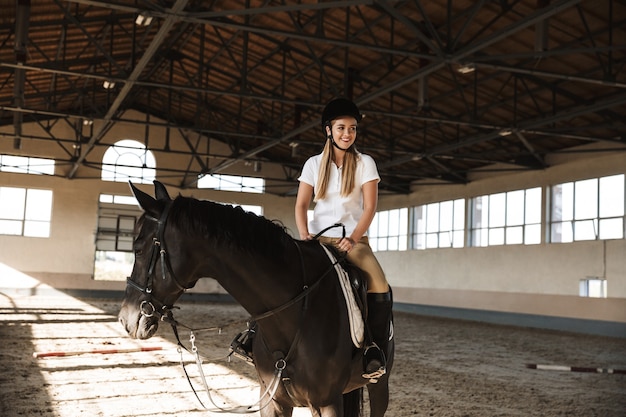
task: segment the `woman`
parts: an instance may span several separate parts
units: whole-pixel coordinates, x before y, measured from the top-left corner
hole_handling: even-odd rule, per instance
[[[374,381],[386,373],[385,352],[389,341],[392,304],[391,292],[384,273],[370,247],[366,233],[374,217],[377,208],[379,175],[373,158],[357,151],[355,144],[358,124],[363,118],[357,106],[347,98],[337,98],[328,103],[322,113],[322,126],[326,140],[323,152],[308,159],[303,166],[295,207],[295,219],[301,240],[308,240],[321,232],[319,239],[322,243],[335,245],[340,251],[345,252],[348,260],[364,271],[368,287],[368,316],[367,323],[373,343],[366,348],[363,377]],[[313,219],[309,221],[307,212],[313,199],[315,203]],[[345,226],[345,238],[341,228],[327,228],[339,222]]]

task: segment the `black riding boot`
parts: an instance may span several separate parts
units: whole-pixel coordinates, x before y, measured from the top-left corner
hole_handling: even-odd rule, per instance
[[[368,311],[367,325],[372,343],[371,345],[367,346],[364,355],[364,372],[362,376],[372,382],[377,382],[377,379],[386,373],[386,363],[385,352],[387,349],[390,337],[390,328],[392,317],[392,311],[393,301],[391,291],[384,293],[367,293]]]

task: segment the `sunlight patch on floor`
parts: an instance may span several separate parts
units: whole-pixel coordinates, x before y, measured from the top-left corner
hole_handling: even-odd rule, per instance
[[[15,340],[14,346],[21,346],[22,351],[8,353],[25,358],[39,369],[31,377],[41,379],[40,397],[50,415],[57,417],[76,417],[84,415],[108,417],[123,416],[227,416],[240,414],[207,411],[203,409],[191,390],[180,363],[180,355],[175,344],[157,336],[147,340],[140,341],[129,338],[111,311],[115,308],[112,301],[108,312],[86,302],[58,292],[46,296],[29,294],[29,289],[41,288],[40,281],[0,264],[4,284],[20,282],[20,291],[15,292],[0,290],[0,323],[14,329],[21,328],[22,341]],[[236,372],[231,365],[205,362],[202,367],[214,402],[219,407],[228,408],[244,405],[258,406],[259,385],[256,381]],[[200,399],[209,410],[216,409],[205,393],[193,356],[185,352],[184,359],[186,368]],[[294,417],[310,417],[308,408],[294,409]],[[128,349],[137,351],[118,353],[93,353],[93,351],[111,351]],[[153,351],[138,351],[146,346],[161,349]],[[62,352],[67,356],[45,356]],[[14,348],[5,345],[4,351]],[[34,357],[35,352],[43,357]]]

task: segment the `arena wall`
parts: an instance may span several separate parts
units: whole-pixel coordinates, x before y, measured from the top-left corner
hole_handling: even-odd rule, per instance
[[[406,310],[427,314],[536,327],[555,328],[626,337],[626,240],[581,241],[570,243],[546,243],[545,223],[540,245],[513,245],[451,249],[416,250],[405,252],[379,252],[378,257],[395,289],[396,305]],[[626,172],[626,152],[602,152],[602,147],[594,146],[594,153],[580,154],[575,152],[550,159],[551,167],[542,170],[485,176],[476,176],[468,185],[417,186],[414,192],[407,196],[381,198],[380,209],[419,205],[459,198],[470,198],[483,195],[540,186],[544,188],[556,184],[583,179],[612,175]],[[579,281],[591,277],[607,279],[608,298],[579,297]]]
[[[553,244],[544,241],[540,244],[444,249],[378,252],[378,256],[393,288],[397,308],[418,313],[603,334],[626,337],[626,239]],[[48,289],[98,296],[119,296],[125,286],[124,282],[95,281],[93,277],[98,201],[100,193],[130,195],[128,184],[100,181],[99,169],[80,168],[78,178],[67,179],[70,166],[57,166],[57,177],[0,172],[0,186],[53,189],[53,208],[50,239],[0,235],[0,291],[27,291],[34,293]],[[409,196],[389,196],[381,193],[379,210],[489,194],[626,172],[626,152],[596,148],[593,153],[567,154],[549,160],[550,167],[540,171],[475,174],[467,185],[417,185]],[[296,236],[293,214],[294,198],[262,194],[249,194],[192,189],[181,190],[170,186],[170,195],[181,194],[235,204],[254,204],[263,206],[265,217],[280,221]],[[608,283],[608,298],[578,297],[579,281],[587,277],[605,278]],[[141,140],[144,134],[143,127],[118,125],[107,134],[107,144],[126,138]],[[224,292],[214,280],[206,279],[191,291],[191,297],[223,296]],[[60,145],[38,145],[25,141],[22,153],[29,156],[52,157]],[[157,166],[174,167],[189,163],[188,158],[175,154],[157,154]],[[226,173],[254,175],[250,166],[235,166]],[[0,146],[0,153],[17,154],[5,140]],[[163,136],[153,132],[152,145],[163,146]],[[168,184],[175,184],[181,179],[165,175],[161,179]],[[100,159],[106,148],[97,148],[90,160]],[[38,126],[30,126],[26,134],[44,134]],[[265,176],[278,167],[263,166]],[[140,185],[146,191],[152,193],[151,185]]]

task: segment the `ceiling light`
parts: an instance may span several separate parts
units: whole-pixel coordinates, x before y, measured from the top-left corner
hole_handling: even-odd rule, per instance
[[[111,80],[105,80],[103,83],[103,88],[107,89],[108,90],[113,89],[115,86],[115,82]]]
[[[91,119],[83,119],[83,124],[84,126],[88,126],[93,125],[93,120]]]
[[[503,129],[498,132],[499,136],[508,136],[512,134],[513,133],[512,129]]]
[[[139,26],[148,26],[151,24],[152,20],[152,16],[145,14],[140,13],[139,15],[138,13],[136,20],[135,19],[135,24]]]
[[[475,71],[475,65],[473,64],[466,64],[458,67],[457,71],[462,74],[466,74],[471,73]]]
[[[295,158],[296,157],[298,156],[298,149],[299,143],[295,142],[291,142],[289,145],[291,148],[291,157]]]

